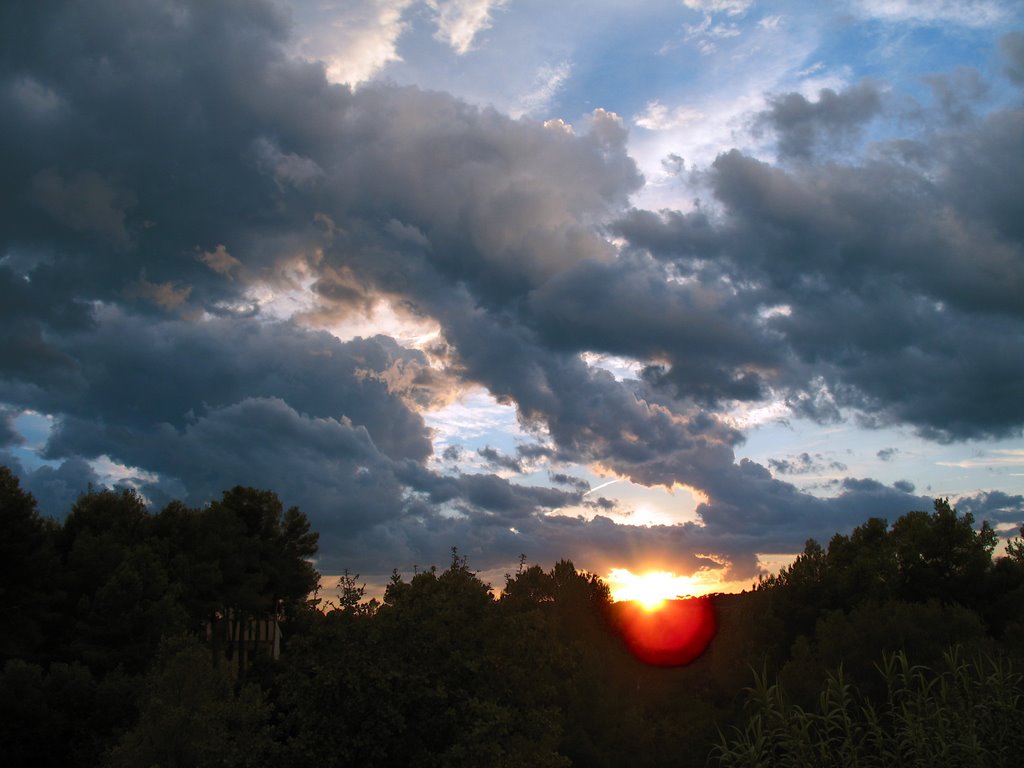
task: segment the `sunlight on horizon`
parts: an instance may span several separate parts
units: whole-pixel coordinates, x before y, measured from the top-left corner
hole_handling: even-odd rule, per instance
[[[606,580],[613,598],[616,602],[635,601],[649,611],[659,608],[665,601],[692,595],[694,590],[694,582],[691,577],[678,575],[667,571],[650,571],[636,575],[626,568],[616,568],[611,570]]]

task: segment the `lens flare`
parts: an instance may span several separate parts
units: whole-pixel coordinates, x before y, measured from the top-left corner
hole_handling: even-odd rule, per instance
[[[705,651],[716,633],[717,623],[711,599],[706,597],[681,600],[664,600],[659,607],[651,608],[638,601],[630,601],[617,604],[620,631],[627,645],[635,656],[645,663],[657,666],[681,666],[691,663]]]

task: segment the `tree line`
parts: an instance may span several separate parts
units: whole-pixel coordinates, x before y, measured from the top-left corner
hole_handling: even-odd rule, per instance
[[[152,513],[133,490],[91,490],[80,497],[62,522],[42,517],[10,471],[0,467],[0,616],[0,741],[7,766],[569,766],[840,765],[1005,765],[1009,737],[1024,727],[1024,686],[1015,670],[1024,662],[1024,543],[1013,538],[1006,556],[995,557],[996,533],[939,499],[932,512],[910,512],[891,525],[875,518],[823,546],[811,540],[794,563],[743,594],[712,596],[720,629],[706,652],[688,667],[649,667],[632,656],[616,630],[622,614],[602,580],[564,559],[549,568],[523,563],[497,594],[455,549],[448,565],[405,576],[395,571],[381,601],[367,599],[357,576],[345,573],[336,605],[317,598],[317,535],[300,509],[287,509],[271,491],[237,487],[199,510],[176,501]],[[926,745],[945,745],[947,762],[913,762]],[[249,630],[273,627],[275,645]]]

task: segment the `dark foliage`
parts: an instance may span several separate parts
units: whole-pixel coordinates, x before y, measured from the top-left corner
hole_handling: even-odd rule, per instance
[[[656,669],[633,659],[618,633],[623,614],[600,579],[563,560],[549,569],[523,563],[497,596],[455,549],[447,568],[393,576],[381,602],[366,599],[356,575],[344,574],[338,604],[325,611],[315,598],[317,537],[298,508],[286,509],[273,492],[237,487],[203,510],[175,502],[152,514],[134,491],[97,490],[81,496],[62,524],[42,518],[10,472],[0,467],[0,603],[7,621],[0,637],[0,737],[5,765],[204,766],[622,766],[787,765],[813,754],[812,764],[839,764],[851,755],[867,766],[897,749],[905,765],[927,764],[940,737],[961,764],[1006,764],[1008,734],[1018,732],[1024,703],[1011,663],[1024,663],[1024,542],[1014,538],[1005,557],[993,558],[996,534],[939,500],[932,513],[910,512],[892,525],[874,518],[823,547],[811,540],[793,565],[761,582],[752,593],[713,596],[719,634],[694,664]],[[245,632],[256,626],[282,632],[256,642]],[[894,702],[916,706],[897,718]],[[752,669],[762,671],[748,690]]]

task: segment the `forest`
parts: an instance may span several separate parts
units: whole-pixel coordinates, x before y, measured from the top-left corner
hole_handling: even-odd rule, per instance
[[[718,630],[704,654],[686,666],[649,666],[631,655],[619,632],[623,609],[600,579],[565,559],[548,567],[524,562],[497,588],[483,582],[456,548],[445,567],[393,574],[381,601],[366,598],[358,575],[344,574],[338,600],[326,601],[318,593],[317,535],[300,509],[286,508],[274,492],[236,486],[202,509],[175,502],[153,512],[132,489],[92,489],[79,497],[63,521],[45,518],[8,468],[0,468],[0,663],[0,748],[5,766],[363,766],[586,766],[1021,766],[1024,710],[1024,529],[1002,549],[995,531],[939,498],[930,511],[909,511],[893,523],[875,517],[824,544],[811,540],[791,566],[763,579],[752,591],[703,597],[715,614]]]

